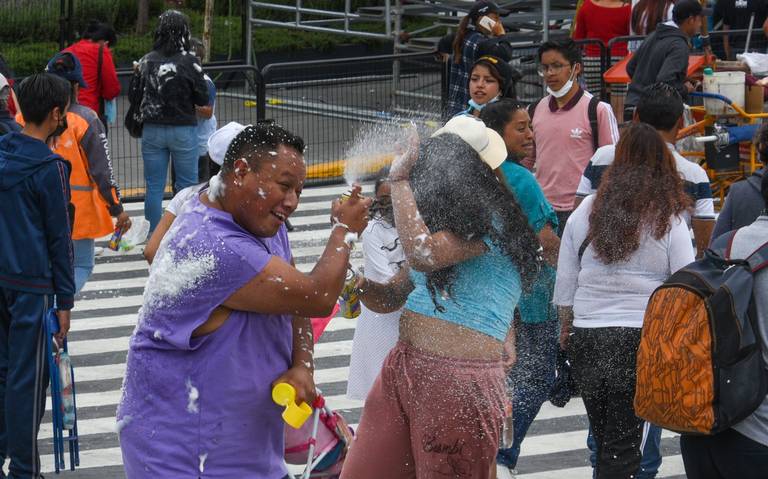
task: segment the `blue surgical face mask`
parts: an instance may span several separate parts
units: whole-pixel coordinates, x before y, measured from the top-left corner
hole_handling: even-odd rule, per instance
[[[470,99],[468,103],[471,109],[482,111],[483,108],[488,105],[497,101],[498,101],[500,95],[498,95],[486,103],[484,104],[479,104],[472,99]]]

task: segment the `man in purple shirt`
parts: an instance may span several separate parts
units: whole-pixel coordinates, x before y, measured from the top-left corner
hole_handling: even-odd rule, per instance
[[[313,272],[305,275],[294,268],[284,220],[296,209],[306,173],[303,158],[303,141],[276,125],[247,126],[230,144],[221,172],[211,180],[209,189],[189,199],[163,241],[152,265],[136,330],[131,338],[123,396],[118,411],[118,427],[126,475],[129,479],[153,477],[259,478],[278,479],[285,476],[282,410],[270,400],[273,384],[286,381],[297,390],[297,402],[312,402],[314,395],[311,324],[306,317],[329,314],[342,287],[350,254],[345,234],[364,230],[369,200],[360,199],[358,186],[350,199],[332,208],[336,221],[325,251]]]

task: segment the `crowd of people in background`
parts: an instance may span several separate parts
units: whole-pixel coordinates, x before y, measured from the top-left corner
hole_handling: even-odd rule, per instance
[[[729,233],[731,258],[750,258],[768,239],[768,182],[764,167],[733,187],[716,222],[708,174],[674,149],[688,93],[697,87],[687,77],[688,41],[701,29],[703,9],[697,0],[660,1],[585,0],[575,19],[573,39],[597,38],[604,42],[633,32],[649,35],[643,42],[615,43],[611,55],[633,54],[623,126],[596,93],[599,51],[568,40],[542,42],[535,57],[547,95],[527,105],[515,99],[518,75],[505,55],[502,18],[509,13],[489,0],[476,1],[456,31],[437,48],[450,68],[446,124],[427,135],[412,130],[388,170],[374,185],[374,198],[365,198],[359,185],[331,205],[332,229],[316,266],[306,274],[295,267],[286,221],[297,209],[307,174],[303,138],[275,124],[215,124],[216,87],[202,69],[203,45],[192,38],[187,17],[174,10],[160,15],[152,49],[134,65],[125,125],[140,138],[146,185],[145,213],[151,233],[144,254],[151,267],[137,326],[131,337],[117,423],[126,477],[286,477],[283,421],[270,395],[273,384],[292,384],[298,404],[316,399],[311,318],[331,314],[343,287],[354,242],[361,237],[365,266],[354,285],[362,303],[353,343],[347,395],[366,403],[340,477],[345,479],[419,477],[497,478],[497,464],[510,475],[516,468],[527,432],[545,401],[581,394],[589,421],[588,446],[597,479],[655,478],[661,463],[661,427],[638,416],[635,403],[638,354],[649,297],[673,274],[703,256],[711,243]],[[59,319],[58,341],[66,338],[75,297],[92,274],[96,239],[131,228],[112,169],[107,132],[120,90],[110,50],[117,38],[109,26],[92,22],[79,42],[53,56],[43,72],[25,78],[15,89],[0,75],[0,278],[0,458],[10,457],[9,478],[41,478],[36,438],[45,405],[44,316],[51,306]],[[682,435],[681,449],[688,478],[761,478],[768,470],[768,396],[750,415],[717,435]],[[764,362],[768,365],[768,269],[755,272],[752,313]],[[755,139],[761,162],[768,163],[768,126]],[[169,165],[175,197],[163,212]],[[739,27],[725,5],[718,12],[729,27]],[[511,424],[513,441],[502,445],[504,424]],[[558,382],[570,364],[574,384]]]

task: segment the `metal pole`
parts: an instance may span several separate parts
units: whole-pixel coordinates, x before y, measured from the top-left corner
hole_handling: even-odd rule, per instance
[[[394,17],[395,25],[393,42],[395,54],[399,53],[399,46],[402,24],[401,12],[402,4],[402,0],[396,0],[395,6]],[[395,59],[392,64],[392,71],[393,79],[391,95],[391,108],[394,109],[397,105],[397,92],[399,88],[400,64],[399,59]]]
[[[392,27],[391,22],[392,24],[391,11],[391,0],[385,0],[385,32],[387,36],[391,35],[392,31]]]
[[[246,56],[245,61],[246,65],[255,65],[252,53],[253,33],[252,15],[252,7],[249,0],[244,0],[244,30],[243,28],[244,36],[244,51]]]
[[[351,10],[351,0],[345,0],[345,4],[344,9],[345,7],[344,26],[344,31],[347,32],[349,31],[349,17]]]
[[[755,17],[755,13],[753,11],[750,18],[748,32],[745,45],[744,54],[748,53],[754,24]]]
[[[549,41],[549,22],[550,4],[550,0],[542,0],[542,38],[543,42]]]
[[[301,22],[301,18],[302,0],[296,0],[296,13],[295,17],[296,27],[300,26]]]

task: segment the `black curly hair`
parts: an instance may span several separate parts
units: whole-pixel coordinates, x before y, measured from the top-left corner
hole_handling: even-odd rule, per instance
[[[517,267],[524,287],[528,289],[535,279],[539,270],[539,241],[514,197],[498,180],[493,171],[483,162],[475,151],[456,134],[443,134],[424,141],[421,146],[418,160],[411,171],[410,180],[418,210],[431,232],[447,231],[466,239],[489,237]],[[427,274],[427,287],[437,311],[444,310],[436,301],[438,291],[444,291],[451,295],[451,287],[456,278],[455,265]]]
[[[176,10],[168,10],[160,15],[154,37],[153,50],[157,51],[165,56],[172,56],[181,52],[189,52],[191,48],[190,43],[190,30],[188,17],[184,14]]]
[[[758,154],[758,158],[764,165],[768,165],[768,124],[763,124],[758,130],[755,135],[753,142],[755,144]]]

